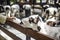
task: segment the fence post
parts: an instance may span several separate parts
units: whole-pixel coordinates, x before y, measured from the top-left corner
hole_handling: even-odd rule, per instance
[[[31,40],[31,37],[28,35],[26,35],[26,40]]]

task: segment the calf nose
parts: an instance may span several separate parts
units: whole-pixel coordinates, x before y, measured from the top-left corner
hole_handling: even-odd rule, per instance
[[[54,25],[52,26],[56,26],[56,23],[55,22],[51,23]]]
[[[21,24],[23,24],[22,20],[20,23]]]
[[[38,31],[40,31],[41,30],[40,26],[37,26]]]

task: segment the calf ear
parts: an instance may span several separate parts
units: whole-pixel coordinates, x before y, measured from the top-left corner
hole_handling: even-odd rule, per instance
[[[54,11],[54,15],[56,15],[56,11]]]
[[[31,23],[30,17],[29,19],[29,23]]]
[[[40,17],[38,15],[36,22],[37,23],[40,21],[38,20],[42,21],[38,18]]]
[[[46,14],[49,14],[49,10],[48,11],[47,9]]]
[[[29,23],[31,23],[31,20],[29,18]]]

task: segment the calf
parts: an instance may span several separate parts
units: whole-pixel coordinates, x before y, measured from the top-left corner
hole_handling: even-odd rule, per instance
[[[23,18],[22,21],[24,27],[26,28],[30,28],[36,31],[40,31],[40,29],[37,25],[38,21],[41,21],[41,18],[37,15],[32,15],[26,18]]]
[[[18,4],[15,4],[11,6],[11,10],[12,14],[10,14],[14,17],[17,16],[15,17],[20,17],[20,13],[19,12],[20,8]]]
[[[4,8],[1,4],[0,7],[0,13],[4,12]]]
[[[52,19],[48,19],[45,23],[43,22],[39,22],[38,25],[39,23],[38,27],[39,25],[41,29],[39,33],[44,33],[42,34],[48,35],[54,38],[56,39],[54,40],[60,40],[60,27],[55,26],[57,22],[54,18],[50,18]]]
[[[55,17],[57,19],[59,14],[58,11],[58,9],[54,7],[50,7],[46,9],[44,16],[45,16],[45,20],[49,19],[53,17]]]

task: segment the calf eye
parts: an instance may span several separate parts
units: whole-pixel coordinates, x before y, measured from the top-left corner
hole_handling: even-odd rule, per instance
[[[55,10],[54,12],[54,16],[56,14]]]
[[[49,14],[49,10],[48,11],[47,9],[46,14]]]
[[[6,6],[6,10],[9,10],[8,6],[7,8]]]
[[[31,16],[31,18],[29,18],[29,23],[34,22],[34,20]]]

